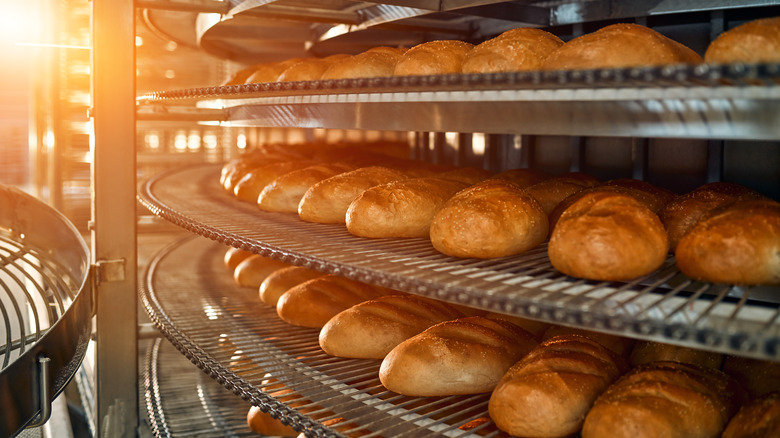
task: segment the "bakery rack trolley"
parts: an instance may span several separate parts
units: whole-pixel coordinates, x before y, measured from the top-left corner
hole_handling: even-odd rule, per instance
[[[293,347],[270,341],[281,337],[275,327],[246,325],[259,316],[254,308],[234,304],[214,292],[227,284],[187,283],[205,268],[219,269],[214,254],[229,244],[293,263],[440,299],[558,323],[768,359],[780,360],[777,289],[704,286],[681,277],[670,260],[661,271],[630,284],[596,284],[564,278],[550,269],[542,250],[517,259],[486,262],[451,259],[434,253],[424,241],[364,243],[329,227],[309,226],[233,203],[214,187],[219,167],[204,165],[169,172],[144,183],[139,199],[154,213],[208,240],[185,241],[166,249],[144,277],[141,300],[159,328],[188,359],[242,399],[252,401],[311,434],[340,435],[334,427],[323,425],[326,418],[344,416],[349,427],[360,429],[365,419],[398,428],[411,435],[435,432],[448,436],[463,434],[468,428],[437,423],[449,420],[451,413],[418,406],[418,401],[393,399],[359,376],[371,375],[374,364],[354,363],[342,374],[344,362],[317,355],[311,332],[286,330]],[[132,5],[94,0],[95,201],[93,262],[104,273],[97,287],[97,305],[98,421],[118,419],[128,429],[137,423],[134,397],[137,371],[132,365],[136,354],[135,305],[135,224],[130,205],[135,201],[134,120],[201,114],[204,121],[228,123],[233,126],[351,128],[421,132],[417,152],[424,157],[430,142],[441,143],[444,131],[487,132],[499,136],[548,135],[779,140],[777,66],[718,68],[660,68],[556,74],[524,74],[253,85],[165,91],[135,99],[132,87]],[[712,9],[712,28],[722,25],[719,12],[735,7],[731,2],[686,2],[676,8],[665,3],[652,11],[650,1],[619,7],[623,2],[487,2],[483,1],[348,3],[365,11],[325,11],[277,2],[226,2],[221,19],[200,21],[200,38],[205,50],[228,57],[246,23],[263,16],[298,16],[310,23],[318,11],[323,22],[344,21],[325,30],[318,26],[314,43],[325,50],[337,47],[340,40],[378,42],[385,24],[431,29],[438,35],[464,35],[470,30],[488,34],[506,24],[497,19],[508,10],[526,14],[535,26],[574,25],[599,17],[616,18]],[[261,369],[274,368],[324,415],[303,415],[263,390]],[[647,176],[646,144],[637,142],[636,178]],[[181,272],[167,271],[180,254],[190,255],[195,262]],[[199,298],[178,303],[185,290]],[[190,329],[218,323],[227,325],[194,332]],[[397,406],[414,406],[416,410],[399,414]],[[118,372],[109,376],[99,372],[105,365]],[[502,115],[523,116],[503,118],[490,111],[500,106]],[[197,317],[189,327],[178,317]],[[390,111],[399,116],[389,121],[383,115]],[[457,401],[471,407],[485,402]],[[200,6],[216,7],[216,2],[199,2]],[[170,311],[181,304],[182,316]],[[172,7],[181,2],[159,2]]]
[[[28,428],[40,426],[48,421],[52,412],[52,402],[76,374],[85,356],[91,335],[91,322],[93,303],[90,272],[89,251],[81,235],[65,217],[46,204],[15,188],[0,186],[0,321],[0,406],[0,436],[13,436]]]

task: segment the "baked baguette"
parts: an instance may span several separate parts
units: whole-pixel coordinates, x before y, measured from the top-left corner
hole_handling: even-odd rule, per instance
[[[436,212],[457,192],[467,187],[468,183],[452,180],[432,177],[430,178],[412,178],[388,183],[373,187],[362,192],[350,205],[346,214],[346,225],[349,232],[357,236],[377,238],[394,237],[428,237],[431,223]]]
[[[547,56],[564,43],[556,36],[543,30],[534,28],[518,28],[506,31],[496,37],[479,44],[467,53],[462,66],[463,73],[487,73],[537,70],[541,69]]]
[[[545,59],[544,70],[564,70],[653,66],[673,64],[700,64],[703,60],[698,54],[689,48],[645,26],[629,23],[620,23],[606,26],[594,32],[570,40],[554,51]]]
[[[419,44],[407,50],[395,66],[393,74],[397,76],[418,75],[432,75],[460,73],[462,64],[466,55],[475,45],[457,40],[438,40]]]
[[[635,341],[630,338],[607,333],[561,325],[551,325],[543,334],[541,338],[542,342],[557,337],[575,335],[585,337],[598,343],[620,357],[626,358],[632,350]]]
[[[259,195],[263,189],[277,178],[292,171],[309,167],[315,164],[313,161],[305,160],[293,160],[270,163],[253,168],[249,170],[238,180],[233,189],[233,194],[240,200],[257,204]]]
[[[775,392],[767,394],[744,405],[728,423],[723,433],[722,438],[749,438],[772,437],[780,436],[780,392]]]
[[[630,355],[629,361],[632,367],[660,361],[668,361],[686,363],[716,369],[720,369],[724,359],[723,355],[718,353],[670,344],[648,341],[638,341],[634,346]]]
[[[309,280],[325,275],[324,273],[299,266],[289,266],[273,272],[266,277],[259,287],[259,296],[261,301],[268,305],[276,307],[278,300],[286,291],[295,286]]]
[[[240,262],[249,257],[253,255],[253,253],[239,248],[231,247],[227,249],[223,258],[223,261],[226,267],[232,272],[233,272]]]
[[[338,313],[364,301],[377,298],[384,295],[396,294],[400,292],[385,288],[365,283],[339,276],[329,274],[312,279],[292,287],[278,299],[276,307],[278,316],[283,320],[291,324],[304,327],[321,328]]]
[[[542,343],[511,367],[501,379],[490,397],[488,408],[490,416],[500,430],[512,435],[542,437],[561,437],[573,434],[580,430],[586,414],[597,397],[613,382],[628,369],[625,361],[597,342],[583,336],[567,335],[552,338]]]
[[[681,238],[676,249],[676,257],[677,265],[683,273],[694,279],[717,283],[744,284],[764,284],[775,285],[780,284],[780,258],[777,254],[780,250],[780,203],[767,199],[756,199],[735,202],[712,211]]]
[[[260,209],[273,212],[297,213],[301,199],[308,189],[316,183],[332,176],[351,170],[351,166],[344,163],[331,163],[329,164],[319,164],[288,172],[276,178],[262,189],[257,199],[257,204]]]
[[[580,173],[570,173],[559,176],[552,177],[531,185],[525,188],[527,192],[539,202],[545,214],[550,215],[559,203],[569,196],[586,188],[594,186],[599,183],[598,179],[589,175]]]
[[[759,193],[741,185],[727,182],[713,182],[701,186],[669,202],[659,214],[662,221],[668,232],[671,250],[675,251],[679,241],[694,225],[711,211],[719,207],[738,200],[757,199],[762,197]]]
[[[319,333],[319,343],[324,352],[334,356],[353,358],[382,359],[396,346],[405,340],[423,331],[436,323],[459,318],[465,316],[455,307],[443,302],[415,295],[388,295],[360,303],[341,312],[328,321]]]
[[[493,312],[489,312],[484,315],[486,318],[504,320],[512,323],[532,334],[535,338],[540,339],[546,331],[550,328],[551,324],[549,323],[502,313]]]
[[[518,254],[534,248],[546,240],[548,235],[548,219],[538,202],[523,189],[509,182],[493,179],[473,185],[459,192],[449,199],[435,215],[430,226],[430,241],[436,249],[445,254],[457,257],[494,258]]]
[[[290,66],[303,60],[305,58],[292,58],[281,61],[265,63],[258,65],[254,72],[253,71],[244,83],[265,83],[276,82],[281,74]]]
[[[621,281],[633,279],[650,273],[661,266],[668,254],[668,239],[666,231],[657,215],[635,198],[625,194],[607,191],[594,191],[582,197],[564,211],[552,230],[548,248],[548,256],[553,266],[564,274],[585,279],[608,281]]]
[[[530,333],[507,321],[474,316],[439,323],[397,345],[383,360],[379,372],[380,381],[387,389],[401,394],[413,396],[437,396],[470,394],[490,392],[509,367],[538,344]]]
[[[596,401],[585,419],[582,431],[582,438],[592,438],[608,436],[618,438],[668,437],[673,438],[718,438],[727,422],[744,400],[744,393],[737,383],[723,373],[715,369],[676,362],[654,362],[635,368],[606,390]]]
[[[395,66],[405,52],[405,49],[389,47],[376,47],[350,57],[343,59],[331,64],[323,74],[320,80],[337,79],[346,79],[379,77],[388,77],[393,76]]]
[[[281,82],[300,81],[309,81],[320,80],[324,72],[334,63],[350,57],[350,55],[344,54],[338,54],[320,58],[305,58],[289,66],[278,76],[277,81]]]
[[[290,266],[289,264],[275,259],[255,254],[253,254],[240,262],[233,271],[233,277],[235,282],[239,285],[249,287],[258,288],[269,274],[277,270]]]
[[[742,62],[749,63],[776,62],[780,61],[780,16],[755,20],[742,24],[719,35],[708,47],[703,58],[708,63],[723,63]]]
[[[338,174],[318,182],[311,186],[302,197],[298,206],[299,217],[304,221],[320,223],[346,223],[346,213],[349,206],[362,192],[372,187],[394,181],[406,179],[406,175],[402,171],[380,166],[369,166]]]

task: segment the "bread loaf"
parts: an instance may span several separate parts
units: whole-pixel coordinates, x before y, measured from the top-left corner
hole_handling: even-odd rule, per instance
[[[596,31],[573,39],[552,52],[546,59],[543,68],[547,70],[563,70],[654,66],[674,64],[699,64],[703,59],[691,49],[647,27],[629,23],[619,23],[604,27]]]
[[[265,64],[254,64],[252,65],[246,66],[240,69],[231,76],[231,77],[224,81],[222,85],[226,86],[231,85],[240,85],[246,83],[247,79],[257,70]]]
[[[697,223],[711,211],[738,200],[757,199],[762,197],[759,193],[738,184],[723,182],[713,182],[701,186],[685,194],[670,202],[659,214],[669,234],[670,246],[671,250],[675,251],[680,239]]]
[[[324,72],[334,63],[348,58],[351,55],[343,54],[338,54],[320,58],[305,58],[289,66],[278,76],[277,81],[281,82],[302,81],[309,81],[320,80]]]
[[[518,28],[503,32],[498,36],[479,44],[467,53],[462,66],[463,73],[486,73],[536,70],[541,69],[547,56],[554,50],[562,45],[563,41],[551,33],[535,28]]]
[[[432,75],[460,73],[463,61],[468,51],[472,49],[474,45],[463,41],[455,40],[439,40],[419,44],[409,49],[396,64],[394,70],[394,76],[423,75]]]
[[[346,223],[346,213],[349,206],[363,191],[375,186],[407,178],[404,173],[398,170],[380,166],[369,166],[338,174],[316,183],[308,189],[301,199],[298,208],[299,217],[304,221],[322,223]]]
[[[265,83],[276,82],[281,74],[290,66],[303,60],[305,58],[291,58],[283,61],[265,63],[258,65],[256,69],[250,75],[245,82],[248,83]]]
[[[771,392],[780,392],[780,362],[772,360],[765,360],[729,355],[723,360],[722,370],[736,380],[748,393],[750,397],[755,398],[759,397]]]
[[[773,392],[765,395],[744,405],[728,423],[721,438],[746,438],[775,437],[780,436],[780,392]]]
[[[319,164],[288,172],[275,179],[263,188],[257,198],[257,204],[259,208],[265,211],[291,213],[298,213],[298,206],[305,192],[316,183],[330,177],[353,169],[345,163],[331,163],[329,164]]]
[[[683,273],[694,279],[710,282],[737,284],[780,284],[780,207],[780,203],[767,199],[755,199],[735,202],[712,211],[681,238],[676,249],[676,257],[677,265]]]
[[[383,359],[379,373],[380,381],[387,389],[401,394],[413,396],[436,396],[469,394],[489,392],[510,366],[522,357],[538,343],[533,336],[519,327],[507,321],[474,316],[442,322],[399,344]]]
[[[223,260],[226,267],[232,272],[233,272],[239,263],[253,254],[252,252],[248,251],[235,247],[231,247],[226,250]]]
[[[240,200],[257,204],[259,195],[263,189],[277,178],[292,171],[312,166],[315,162],[307,160],[293,160],[291,161],[281,161],[258,166],[249,170],[238,180],[233,189],[234,195]]]
[[[508,182],[494,179],[482,182],[462,190],[449,199],[435,215],[430,225],[430,238],[433,245],[437,250],[445,254],[458,257],[492,258],[519,254],[537,246],[546,240],[548,235],[548,219],[538,202],[523,189]]]
[[[281,296],[291,288],[308,280],[325,275],[324,273],[299,266],[290,266],[275,271],[268,275],[259,287],[259,296],[261,301],[268,305],[276,307],[278,301]]]
[[[346,214],[346,225],[349,232],[357,236],[377,238],[392,237],[428,237],[432,219],[444,203],[457,192],[467,187],[467,183],[446,179],[432,177],[430,178],[412,178],[376,186],[362,192],[350,205]]]
[[[335,79],[346,79],[380,77],[388,77],[393,76],[395,66],[402,56],[406,49],[387,47],[376,47],[350,57],[343,59],[331,64],[321,77],[322,80]]]
[[[400,292],[334,275],[324,275],[299,284],[291,288],[278,299],[276,308],[278,316],[283,320],[291,324],[304,327],[321,328],[333,317],[340,312],[359,303],[385,295],[396,294]]]
[[[574,335],[585,337],[598,343],[615,354],[623,358],[627,357],[632,350],[634,344],[634,340],[630,338],[607,333],[584,329],[561,325],[551,325],[543,334],[541,338],[542,342],[557,337]]]
[[[517,168],[503,171],[489,177],[489,179],[503,180],[514,184],[525,189],[535,184],[548,179],[551,178],[550,174],[544,171],[525,168]]]
[[[290,426],[284,424],[279,420],[274,418],[268,413],[262,411],[260,407],[256,406],[251,406],[247,414],[247,424],[252,432],[265,436],[294,437],[298,436],[298,432]]]
[[[648,274],[660,267],[666,258],[668,250],[668,239],[666,231],[657,215],[635,198],[624,194],[605,191],[594,191],[581,198],[564,211],[551,233],[548,249],[548,256],[553,266],[563,273],[574,277],[606,281],[625,281]]]
[[[591,187],[599,183],[598,179],[589,175],[580,173],[570,173],[559,176],[552,177],[531,185],[525,188],[527,192],[539,202],[545,214],[550,215],[559,203],[569,196],[588,187]]]
[[[689,438],[718,438],[728,420],[735,412],[744,399],[744,394],[739,386],[725,374],[715,369],[676,362],[655,362],[635,368],[606,390],[596,401],[585,419],[582,431],[582,438],[592,438],[608,436],[618,438],[670,437]]]
[[[465,316],[457,308],[443,302],[415,295],[387,295],[360,303],[341,312],[328,321],[319,333],[319,344],[324,351],[331,355],[351,358],[382,359],[398,344],[437,323]]]
[[[284,262],[264,256],[253,254],[243,260],[238,264],[233,272],[234,281],[241,286],[258,288],[269,274],[277,270],[290,266],[290,265]]]
[[[704,60],[709,63],[723,63],[742,62],[749,63],[776,62],[780,61],[780,17],[764,18],[748,22],[731,29],[721,34],[710,44],[705,53]]]
[[[543,342],[510,368],[501,379],[490,397],[488,408],[491,417],[499,429],[511,435],[542,437],[563,437],[579,432],[586,414],[597,397],[613,382],[628,369],[625,361],[600,344],[588,338],[576,335],[555,337]]]
[[[631,352],[629,360],[630,364],[634,367],[652,362],[665,361],[679,362],[716,369],[720,369],[723,359],[723,355],[718,353],[686,347],[664,343],[648,341],[638,341],[634,346]]]
[[[519,317],[517,316],[494,312],[489,312],[483,316],[487,318],[504,320],[512,323],[532,334],[535,338],[540,339],[546,331],[550,328],[551,324],[544,322],[526,318]]]

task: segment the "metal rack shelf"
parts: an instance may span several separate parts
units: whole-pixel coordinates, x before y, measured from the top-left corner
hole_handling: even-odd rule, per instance
[[[349,234],[343,226],[305,223],[293,215],[266,213],[225,193],[218,184],[219,165],[186,167],[146,181],[140,195],[140,201],[156,214],[198,235],[298,265],[396,289],[475,307],[566,325],[571,325],[628,336],[753,357],[780,360],[780,290],[776,287],[747,288],[694,282],[680,273],[671,257],[658,272],[628,283],[593,282],[567,277],[554,270],[548,260],[544,246],[517,256],[487,260],[453,258],[438,253],[427,239],[364,239]]]
[[[0,436],[13,436],[26,427],[41,426],[51,413],[51,403],[75,374],[84,357],[91,332],[92,301],[89,277],[89,252],[83,239],[66,218],[47,205],[16,189],[0,186],[0,319],[0,401]]]

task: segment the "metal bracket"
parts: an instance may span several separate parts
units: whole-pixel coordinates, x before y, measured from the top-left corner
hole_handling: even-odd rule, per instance
[[[99,285],[103,282],[125,281],[126,275],[125,259],[117,259],[113,260],[100,260],[95,263],[95,275],[96,285]]]
[[[26,428],[32,428],[41,426],[47,422],[51,415],[51,396],[49,388],[49,376],[50,372],[49,367],[51,359],[44,355],[40,355],[37,360],[38,366],[38,393],[39,413]]]

